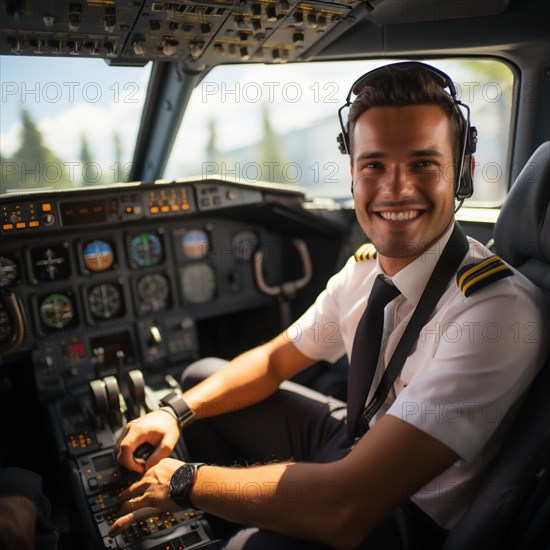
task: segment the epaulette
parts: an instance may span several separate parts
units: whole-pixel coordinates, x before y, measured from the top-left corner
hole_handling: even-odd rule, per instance
[[[372,243],[365,243],[358,248],[354,255],[356,262],[360,262],[372,260],[377,257],[377,251]]]
[[[498,256],[494,255],[477,263],[469,264],[459,270],[456,277],[459,290],[467,297],[484,287],[496,281],[514,275],[511,270]]]

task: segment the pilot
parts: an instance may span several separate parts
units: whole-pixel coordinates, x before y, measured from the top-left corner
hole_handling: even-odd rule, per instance
[[[226,522],[225,548],[411,548],[438,549],[467,507],[481,473],[498,450],[523,395],[543,363],[546,352],[542,310],[535,285],[472,238],[466,238],[455,223],[455,202],[470,194],[476,133],[449,77],[434,67],[413,61],[389,65],[366,74],[357,80],[339,143],[349,153],[356,217],[371,244],[358,251],[330,281],[314,303],[291,327],[276,338],[229,361],[204,359],[184,370],[182,396],[168,395],[160,409],[129,423],[116,446],[119,462],[144,476],[122,493],[120,515],[110,531],[114,536],[132,522],[157,509],[173,510],[190,505]],[[319,360],[336,361],[345,353],[350,361],[348,405],[285,380]],[[428,316],[392,376],[386,374],[415,311],[423,307]],[[168,457],[180,436],[180,427],[194,463],[187,463]],[[146,441],[156,448],[144,464],[133,452]]]

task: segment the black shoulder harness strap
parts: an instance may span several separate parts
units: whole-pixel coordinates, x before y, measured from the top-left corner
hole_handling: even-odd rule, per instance
[[[372,398],[361,415],[359,422],[359,429],[362,436],[367,430],[370,422],[385,401],[396,379],[401,372],[405,362],[421,331],[426,323],[468,250],[468,242],[461,228],[455,223],[453,231],[441,255],[414,311],[410,321],[407,325]]]

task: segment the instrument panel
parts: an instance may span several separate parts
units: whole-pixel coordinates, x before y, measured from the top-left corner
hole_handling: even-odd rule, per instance
[[[3,213],[18,212],[19,218],[4,225],[0,249],[0,286],[10,288],[23,303],[27,320],[26,336],[20,351],[32,352],[37,389],[44,400],[81,391],[91,379],[136,368],[159,370],[200,356],[196,325],[198,321],[269,304],[273,300],[256,289],[251,259],[255,250],[264,245],[279,252],[283,247],[281,237],[258,222],[239,221],[235,215],[227,216],[231,206],[252,206],[263,202],[263,192],[256,190],[210,183],[177,184],[174,191],[161,193],[155,189],[104,192],[92,199],[86,196],[80,203],[63,195],[47,200],[20,200],[2,207]],[[13,327],[5,310],[0,305],[0,344],[10,339]],[[201,211],[201,192],[206,186],[209,198],[216,194],[226,200],[216,210],[209,201]],[[189,207],[173,209],[169,201],[175,197]],[[22,213],[31,212],[39,225],[31,226]],[[300,198],[298,194],[288,191],[291,201]]]
[[[244,185],[220,180],[127,186],[46,193],[41,195],[3,196],[0,211],[0,357],[7,372],[22,375],[16,379],[27,386],[31,367],[38,400],[44,403],[48,428],[44,435],[70,472],[70,482],[81,521],[77,531],[90,541],[89,547],[124,548],[203,548],[213,537],[208,524],[198,511],[191,510],[172,515],[156,515],[136,523],[114,539],[107,535],[117,509],[114,497],[128,480],[117,464],[112,449],[125,423],[157,408],[160,397],[179,387],[177,380],[187,364],[203,356],[232,357],[243,350],[273,337],[291,312],[290,303],[311,280],[312,264],[308,247],[316,253],[322,270],[331,271],[344,228],[304,208],[304,194],[295,188],[268,184]],[[22,303],[27,327],[21,332],[20,311],[17,305]],[[183,445],[176,456],[187,459]]]

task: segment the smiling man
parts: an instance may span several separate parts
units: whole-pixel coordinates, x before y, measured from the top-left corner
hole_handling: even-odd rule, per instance
[[[111,535],[152,511],[194,506],[227,521],[225,548],[404,548],[438,548],[467,507],[478,478],[502,442],[515,411],[514,406],[533,379],[544,359],[542,318],[535,286],[475,241],[464,236],[454,223],[455,198],[464,197],[472,164],[469,121],[461,113],[448,76],[419,62],[390,65],[361,77],[351,90],[356,95],[339,143],[349,152],[357,219],[373,245],[354,254],[296,324],[300,337],[291,342],[285,334],[228,362],[207,358],[187,368],[182,376],[183,395],[166,398],[161,409],[129,424],[115,449],[123,466],[145,475],[121,495],[122,506]],[[350,361],[348,405],[284,381],[318,360],[336,361],[346,353]],[[401,368],[383,390],[387,367],[407,326],[434,285],[442,288]],[[180,427],[195,464],[167,458],[180,436]],[[144,464],[132,453],[146,441],[156,448]],[[536,327],[536,334],[518,340],[509,326]],[[500,339],[489,336],[486,327],[501,327]]]
[[[357,151],[351,166],[357,218],[364,232],[368,235],[378,251],[383,269],[390,276],[396,273],[439,239],[453,222],[454,203],[453,170],[449,171],[449,167],[454,167],[448,117],[438,105],[416,105],[369,109],[361,114],[354,126],[353,142]],[[407,255],[407,247],[413,254]]]

